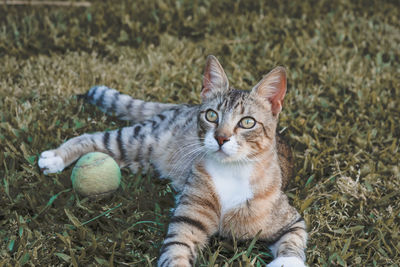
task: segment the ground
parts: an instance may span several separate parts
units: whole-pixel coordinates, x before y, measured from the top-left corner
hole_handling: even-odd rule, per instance
[[[53,148],[69,138],[84,133],[118,128],[127,124],[105,115],[95,108],[78,100],[75,95],[84,92],[94,85],[103,84],[144,100],[180,103],[185,102],[198,103],[203,68],[207,54],[213,54],[219,58],[233,86],[240,89],[250,89],[262,76],[276,66],[285,66],[288,71],[288,91],[280,118],[279,130],[284,134],[294,150],[295,171],[287,193],[292,203],[306,219],[309,231],[307,262],[310,266],[400,266],[400,149],[400,8],[397,1],[264,1],[162,0],[91,1],[91,7],[29,6],[11,6],[0,1],[0,266],[108,266],[141,266],[154,265],[166,230],[174,195],[167,181],[158,180],[152,172],[134,175],[124,169],[122,187],[107,199],[81,199],[71,189],[71,167],[59,174],[44,176],[37,167],[38,156],[41,151]],[[260,242],[238,242],[215,237],[199,256],[197,266],[262,266],[271,260],[268,249]]]

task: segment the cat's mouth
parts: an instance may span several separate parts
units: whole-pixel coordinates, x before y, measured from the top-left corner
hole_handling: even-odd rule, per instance
[[[216,155],[225,157],[229,157],[230,155],[227,153],[221,148],[215,152]]]
[[[213,158],[218,161],[223,162],[230,161],[230,160],[232,156],[221,148],[211,153]]]

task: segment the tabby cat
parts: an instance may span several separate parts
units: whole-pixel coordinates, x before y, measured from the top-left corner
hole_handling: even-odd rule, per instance
[[[56,149],[42,152],[38,164],[45,174],[59,172],[83,155],[89,152],[98,151],[106,153],[113,157],[122,167],[127,166],[134,172],[152,166],[159,172],[161,177],[171,178],[173,186],[179,193],[167,233],[160,254],[158,266],[194,266],[197,252],[206,244],[209,237],[217,233],[228,238],[233,235],[239,239],[250,239],[260,232],[259,239],[267,241],[275,259],[267,266],[304,266],[307,235],[305,222],[297,211],[289,203],[287,197],[282,191],[287,182],[291,169],[290,149],[280,139],[276,132],[278,118],[286,91],[286,73],[284,68],[278,66],[267,75],[250,91],[237,90],[230,87],[225,73],[215,56],[209,56],[206,63],[201,94],[202,104],[197,105],[152,103],[134,99],[104,86],[94,87],[82,96],[108,113],[113,113],[121,119],[134,121],[134,125],[117,130],[82,135],[69,140]]]

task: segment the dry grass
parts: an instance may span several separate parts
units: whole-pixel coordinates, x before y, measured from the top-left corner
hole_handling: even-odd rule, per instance
[[[169,211],[173,204],[173,193],[167,183],[153,178],[154,174],[134,175],[124,171],[122,188],[110,198],[98,200],[80,199],[71,191],[70,168],[60,174],[45,177],[37,168],[37,156],[41,151],[54,147],[69,138],[83,133],[116,128],[127,124],[107,117],[94,108],[76,100],[75,94],[84,92],[94,84],[105,84],[142,99],[167,102],[198,102],[202,71],[206,55],[214,54],[221,60],[233,85],[242,89],[250,88],[264,74],[277,65],[288,67],[289,88],[280,125],[295,150],[296,170],[288,192],[291,201],[303,214],[309,226],[310,238],[307,254],[309,266],[400,266],[400,158],[399,153],[400,139],[400,10],[395,1],[286,1],[251,2],[243,1],[144,1],[93,1],[91,8],[27,7],[0,7],[0,266],[98,265],[133,266],[154,265],[168,222]],[[270,260],[267,248],[261,243],[240,243],[214,238],[198,260],[198,266],[236,266],[250,264],[261,266]]]

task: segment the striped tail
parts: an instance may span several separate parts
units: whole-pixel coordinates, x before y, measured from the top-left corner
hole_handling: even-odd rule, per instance
[[[168,104],[153,102],[146,102],[142,100],[134,99],[130,95],[122,94],[114,89],[109,88],[105,86],[93,86],[86,94],[78,95],[79,98],[83,98],[90,103],[95,105],[99,107],[102,111],[108,114],[115,114],[118,118],[122,120],[135,121],[141,121],[146,120],[163,111],[177,106],[179,105],[173,104]]]

